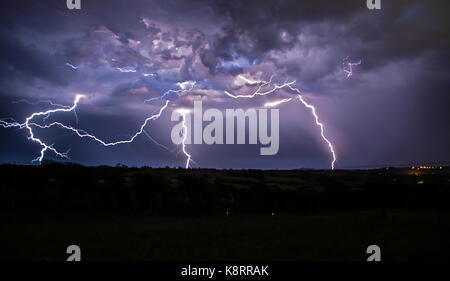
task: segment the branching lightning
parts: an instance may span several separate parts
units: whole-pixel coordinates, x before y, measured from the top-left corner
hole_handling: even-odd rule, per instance
[[[167,97],[171,94],[175,94],[178,96],[193,90],[196,84],[196,81],[186,81],[175,84],[180,88],[177,90],[169,90],[159,97],[147,100],[145,102],[150,102],[158,100],[162,101],[163,105],[158,112],[149,117],[144,120],[139,129],[135,134],[124,140],[112,142],[108,142],[82,129],[75,128],[57,121],[46,124],[45,122],[51,114],[58,112],[74,112],[78,124],[78,119],[76,113],[76,109],[81,98],[86,97],[83,95],[77,95],[72,106],[68,106],[54,103],[49,100],[45,100],[33,102],[23,99],[13,103],[26,103],[32,105],[47,103],[52,106],[58,108],[41,112],[37,112],[26,118],[25,123],[20,123],[11,118],[0,119],[0,125],[4,128],[12,128],[27,129],[29,136],[28,138],[42,147],[40,154],[33,162],[42,163],[46,152],[49,151],[62,158],[68,158],[68,152],[63,153],[56,150],[53,146],[46,143],[35,135],[33,128],[48,129],[55,127],[69,131],[81,138],[87,138],[93,140],[101,145],[106,147],[132,143],[137,137],[143,134],[150,140],[158,146],[170,152],[172,152],[169,148],[158,142],[152,137],[148,133],[145,128],[149,122],[158,119],[171,102]],[[190,154],[186,151],[186,139],[187,131],[186,118],[187,110],[177,110],[183,115],[183,135],[182,152],[186,155],[187,159],[185,168],[189,168],[189,164],[193,161]],[[121,72],[136,72],[135,68],[129,67],[124,68],[116,68]],[[39,116],[43,116],[44,123],[39,123],[33,120]],[[74,69],[78,68],[69,63],[65,64]],[[153,76],[153,74],[148,74],[147,76]]]
[[[41,100],[34,102],[32,102],[26,99],[21,99],[19,100],[11,102],[14,104],[23,103],[25,103],[31,105],[45,104],[45,103],[55,107],[62,108],[70,109],[72,107],[65,105],[57,104],[50,100]],[[78,123],[78,116],[76,110],[76,108],[75,107],[72,111],[74,114],[76,121],[77,125]],[[44,121],[45,121],[50,117],[50,113],[44,117]]]
[[[69,130],[76,134],[81,138],[89,138],[97,142],[106,147],[110,146],[114,146],[122,144],[127,144],[131,143],[139,136],[144,133],[144,129],[147,125],[149,121],[153,121],[159,118],[163,112],[167,107],[170,101],[166,101],[157,114],[155,114],[145,119],[139,130],[133,135],[129,139],[112,142],[107,142],[100,139],[94,135],[90,134],[83,130],[77,129],[70,126],[65,125],[59,122],[54,122],[46,125],[42,125],[34,124],[33,125],[42,129],[47,129],[56,126],[64,129]]]
[[[138,136],[144,133],[149,136],[144,130],[148,123],[159,118],[170,102],[166,101],[159,111],[155,114],[145,119],[138,132],[133,135],[128,139],[114,142],[107,142],[102,140],[94,135],[90,134],[83,130],[58,122],[53,122],[49,124],[42,125],[31,121],[38,116],[47,116],[53,113],[62,112],[70,112],[75,110],[81,98],[86,97],[83,95],[76,95],[75,99],[71,107],[65,106],[55,109],[34,113],[28,117],[24,123],[19,123],[13,119],[9,119],[13,122],[8,122],[4,120],[0,120],[0,126],[7,128],[12,128],[27,129],[29,136],[28,138],[34,142],[39,144],[42,148],[40,152],[40,156],[32,161],[41,163],[47,150],[51,151],[58,156],[64,158],[68,158],[68,152],[62,153],[53,148],[53,145],[48,145],[42,140],[35,136],[32,127],[43,129],[46,129],[54,127],[58,127],[73,132],[81,138],[89,138],[97,142],[106,147],[110,146],[114,146],[122,144],[132,143]]]
[[[192,91],[196,84],[196,82],[194,81],[184,81],[186,82],[176,83],[176,84],[179,88],[179,90],[172,90],[172,89],[167,91],[162,95],[158,97],[149,99],[144,101],[145,103],[149,103],[158,100],[165,100],[169,94],[170,95],[172,93],[177,95],[178,96],[179,96],[184,93],[186,93]]]
[[[62,108],[69,108],[72,106],[60,105],[62,104],[57,104],[50,100],[41,100],[34,102],[30,101],[26,99],[21,99],[19,100],[11,102],[14,104],[25,103],[31,105],[36,105],[46,103],[52,106]]]
[[[359,65],[361,65],[362,61],[360,60],[357,62],[350,62],[349,60],[349,56],[348,56],[343,59],[343,71],[347,74],[347,78],[351,77],[353,74],[353,67]]]
[[[139,129],[135,134],[126,139],[112,142],[108,142],[84,130],[55,121],[56,122],[46,123],[48,117],[52,114],[60,112],[71,112],[76,113],[76,109],[81,99],[85,97],[84,95],[76,95],[72,106],[57,104],[47,100],[36,102],[30,102],[26,100],[20,100],[15,103],[22,102],[35,105],[42,103],[46,103],[58,108],[34,113],[25,119],[25,123],[20,123],[11,118],[5,119],[0,119],[0,125],[4,128],[13,128],[26,129],[28,133],[28,138],[41,146],[40,154],[33,162],[42,162],[47,151],[52,152],[59,157],[68,158],[68,152],[60,152],[54,148],[52,144],[48,144],[36,136],[32,128],[47,129],[55,127],[69,131],[75,134],[80,138],[87,138],[93,140],[103,146],[107,147],[132,143],[139,136],[143,134],[149,138],[152,142],[170,152],[169,148],[159,143],[153,138],[148,133],[145,129],[149,122],[159,118],[170,103],[167,95],[174,94],[178,96],[193,90],[197,82],[190,81],[186,81],[181,83],[177,83],[179,90],[169,90],[158,97],[146,100],[146,103],[158,100],[162,101],[163,104],[159,111],[144,120]],[[265,96],[273,93],[281,89],[288,89],[297,93],[299,99],[304,106],[309,109],[314,117],[316,125],[320,128],[321,137],[328,147],[332,155],[331,169],[335,169],[336,155],[333,144],[325,135],[325,130],[324,126],[321,122],[314,106],[306,102],[300,90],[293,86],[297,81],[286,82],[282,84],[274,84],[272,76],[269,81],[253,81],[241,75],[238,77],[243,80],[248,85],[257,87],[253,93],[244,95],[235,95],[225,91],[226,95],[235,99],[244,98],[253,98],[257,96]],[[182,115],[182,151],[186,158],[185,168],[188,169],[193,161],[191,154],[187,151],[186,144],[188,127],[186,123],[187,117],[190,111],[186,109],[176,109]],[[263,107],[275,107],[285,103],[291,102],[293,98],[282,99],[265,103]],[[43,117],[42,122],[35,121],[37,117]],[[122,72],[130,72],[129,69],[121,69]]]
[[[43,159],[47,150],[51,151],[58,156],[62,158],[68,158],[68,152],[62,153],[53,148],[53,145],[49,145],[40,139],[35,136],[32,127],[37,125],[36,123],[30,122],[35,118],[39,116],[47,116],[53,113],[62,112],[70,112],[74,110],[77,106],[80,100],[85,95],[76,95],[75,99],[71,107],[65,107],[39,112],[34,113],[26,118],[25,122],[23,123],[14,122],[10,123],[3,120],[0,121],[0,125],[6,128],[16,127],[22,129],[27,129],[29,135],[28,139],[32,140],[34,142],[39,144],[42,148],[40,152],[40,156],[32,161],[41,163]]]
[[[250,80],[240,75],[238,77],[243,80],[250,85],[259,85],[257,89],[252,94],[246,95],[233,95],[226,91],[225,90],[225,94],[231,97],[236,98],[253,98],[256,96],[264,96],[274,92],[279,89],[287,88],[297,93],[299,98],[301,102],[306,108],[310,109],[313,116],[314,116],[316,125],[320,128],[321,137],[328,147],[332,156],[331,169],[334,171],[336,159],[337,161],[335,150],[333,145],[329,139],[325,135],[325,131],[323,123],[320,122],[315,107],[305,101],[300,90],[292,86],[297,82],[295,80],[291,82],[285,82],[284,84],[278,85],[276,84],[272,85],[273,76],[269,81],[256,81]],[[275,107],[284,103],[290,102],[293,98],[287,98],[280,100],[266,103],[263,107]],[[263,88],[270,85],[271,89],[262,92]]]
[[[297,81],[288,82],[290,83],[285,83],[280,85],[274,84],[272,83],[273,77],[274,76],[271,77],[269,81],[256,81],[250,80],[246,78],[241,75],[237,76],[248,84],[251,85],[259,85],[257,89],[252,94],[246,95],[234,95],[230,93],[227,91],[224,93],[230,97],[237,99],[240,98],[253,98],[256,96],[263,96],[268,95],[274,92],[279,89],[281,89],[294,84]],[[268,90],[264,91],[262,91],[264,87],[269,86],[269,85],[273,87]]]
[[[148,103],[158,100],[166,100],[168,103],[167,97],[171,94],[176,94],[178,97],[185,93],[192,91],[196,84],[196,81],[187,81],[175,84],[180,88],[177,90],[169,90],[164,93],[159,97],[148,99],[143,102]],[[193,163],[191,155],[187,152],[186,147],[187,130],[188,130],[186,123],[186,116],[189,112],[189,110],[183,109],[176,110],[181,114],[183,119],[182,124],[182,131],[183,135],[182,144],[182,151],[187,158],[185,168],[188,169],[191,161]],[[163,146],[163,147],[170,151],[167,147]],[[150,137],[153,142],[156,141]],[[156,144],[161,146],[157,141]]]

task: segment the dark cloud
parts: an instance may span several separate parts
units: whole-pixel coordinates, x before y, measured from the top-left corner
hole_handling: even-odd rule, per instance
[[[5,31],[0,31],[0,42],[2,42],[0,53],[0,59],[1,63],[0,76],[5,83],[12,78],[19,78],[22,83],[32,83],[37,79],[45,80],[50,83],[61,85],[66,85],[66,78],[61,71],[60,65],[63,60],[61,56],[57,53],[49,53],[39,50],[38,47],[30,43],[23,43],[16,39],[13,34],[5,34]]]

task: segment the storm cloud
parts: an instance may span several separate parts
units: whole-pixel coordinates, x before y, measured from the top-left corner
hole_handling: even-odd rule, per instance
[[[365,0],[317,1],[282,0],[176,0],[156,1],[82,0],[82,10],[67,10],[66,1],[2,1],[0,13],[0,118],[11,117],[20,121],[34,111],[45,107],[11,102],[23,99],[34,101],[50,99],[60,104],[70,104],[78,92],[88,97],[77,110],[80,127],[113,141],[136,132],[142,120],[159,108],[159,103],[143,103],[149,99],[159,97],[166,91],[179,89],[178,82],[195,81],[197,86],[186,95],[172,97],[170,110],[149,126],[148,131],[154,139],[170,147],[171,111],[180,106],[190,107],[194,98],[203,100],[206,107],[225,108],[259,108],[273,98],[291,97],[296,93],[285,89],[277,91],[273,96],[258,97],[252,100],[230,100],[223,92],[250,93],[255,87],[240,80],[239,74],[253,80],[294,81],[309,102],[315,105],[326,128],[327,135],[334,143],[338,157],[337,168],[366,167],[431,163],[448,164],[450,158],[448,122],[450,118],[449,76],[450,32],[447,14],[450,10],[448,1],[428,1],[414,0],[382,1],[382,10],[368,10]],[[280,106],[280,153],[274,157],[258,156],[258,146],[244,145],[193,145],[189,147],[198,167],[237,168],[328,168],[330,158],[309,111],[297,103]],[[38,133],[63,151],[71,148],[70,160],[90,165],[123,163],[128,165],[183,166],[183,155],[165,151],[144,136],[131,145],[108,149],[63,132]],[[39,146],[28,141],[24,132],[0,128],[1,143],[0,162],[28,162],[39,150]],[[346,56],[352,61],[363,61],[349,78],[343,70],[343,60]],[[75,124],[71,116],[54,116]]]

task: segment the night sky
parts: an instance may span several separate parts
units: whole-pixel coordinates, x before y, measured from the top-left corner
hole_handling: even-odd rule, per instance
[[[86,165],[114,165],[120,163],[132,166],[184,167],[185,155],[171,142],[170,133],[176,122],[170,122],[171,111],[192,106],[194,99],[202,99],[204,108],[262,108],[266,102],[295,96],[292,91],[280,90],[272,95],[251,99],[237,100],[224,95],[224,91],[242,94],[251,93],[254,88],[237,77],[241,75],[253,80],[269,80],[272,75],[275,83],[297,80],[295,86],[303,92],[305,99],[316,107],[327,136],[334,144],[337,154],[336,168],[356,168],[429,164],[450,164],[450,120],[449,71],[450,51],[449,1],[382,0],[382,10],[368,10],[365,0],[313,1],[285,0],[269,1],[195,0],[82,0],[82,10],[68,10],[65,0],[1,1],[0,15],[0,118],[11,117],[21,123],[34,112],[53,108],[48,103],[35,103],[43,99],[70,106],[78,93],[86,95],[77,108],[78,124],[73,113],[56,114],[41,122],[59,121],[87,131],[107,141],[115,141],[126,138],[138,131],[143,120],[162,107],[160,102],[144,103],[144,100],[160,96],[168,90],[179,90],[179,82],[196,81],[195,89],[185,94],[167,96],[171,103],[159,119],[148,124],[146,131],[153,139],[169,148],[172,153],[157,145],[145,135],[138,136],[134,143],[105,148],[90,139],[81,139],[68,131],[56,128],[46,130],[36,129],[35,134],[59,150],[69,152],[70,160],[59,159],[51,152],[46,153],[45,159],[77,162]],[[259,156],[260,145],[188,145],[187,149],[195,161],[192,167],[285,169],[298,168],[329,168],[330,155],[310,112],[297,101],[280,106],[280,150],[276,156]],[[0,128],[0,162],[28,164],[39,155],[41,147],[28,139],[26,130]],[[348,78],[343,68],[343,60],[347,56],[352,63],[361,60],[362,64],[354,67],[352,76]],[[25,99],[29,102],[16,102]]]

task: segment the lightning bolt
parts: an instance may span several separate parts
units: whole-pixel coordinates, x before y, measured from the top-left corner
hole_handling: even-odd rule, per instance
[[[347,78],[351,77],[353,74],[353,67],[359,65],[361,65],[362,61],[360,60],[357,62],[350,62],[349,60],[349,56],[348,56],[343,59],[343,71],[347,74]]]
[[[135,67],[129,66],[127,67],[122,67],[124,68],[118,67],[116,69],[123,73],[136,73],[137,71]]]
[[[34,113],[28,117],[26,119],[24,123],[13,122],[11,123],[4,121],[5,120],[0,121],[0,125],[6,128],[17,127],[21,129],[26,128],[28,132],[29,136],[28,138],[34,142],[39,144],[42,148],[40,152],[40,156],[31,162],[37,162],[41,163],[44,157],[47,150],[51,151],[58,156],[62,158],[68,158],[68,152],[62,153],[53,148],[53,145],[49,145],[40,139],[35,136],[32,127],[36,125],[36,123],[30,122],[35,118],[39,116],[47,116],[53,113],[62,112],[70,112],[74,110],[77,106],[81,98],[86,97],[83,95],[76,95],[75,99],[71,107],[65,107],[39,112]]]
[[[179,112],[181,114],[182,118],[182,132],[183,136],[182,143],[182,150],[185,155],[187,158],[185,168],[188,169],[189,167],[190,162],[192,161],[191,158],[192,158],[190,154],[187,152],[186,147],[187,131],[188,129],[186,123],[186,113],[187,115],[190,111],[186,109],[178,109],[177,112]]]
[[[34,103],[24,100],[16,101],[19,102],[25,102],[30,104],[47,103],[58,108],[40,112],[36,112],[26,118],[25,123],[20,123],[11,118],[7,119],[0,119],[0,125],[4,128],[14,128],[25,129],[28,131],[29,139],[38,144],[42,147],[38,158],[32,161],[41,163],[47,151],[51,151],[56,155],[63,158],[68,158],[68,152],[60,152],[52,146],[35,136],[32,128],[48,129],[54,127],[70,131],[81,138],[88,138],[106,147],[132,143],[138,136],[144,134],[157,145],[169,151],[167,147],[159,143],[148,134],[145,129],[149,122],[159,118],[171,102],[164,98],[171,93],[175,93],[179,96],[183,93],[191,91],[195,87],[195,82],[189,81],[180,83],[176,83],[180,90],[169,90],[159,97],[147,100],[145,102],[153,101],[158,99],[165,100],[163,105],[158,112],[145,119],[137,132],[128,139],[112,142],[107,142],[84,130],[75,128],[60,122],[53,122],[49,124],[41,124],[31,121],[38,117],[43,115],[45,121],[51,114],[59,112],[75,112],[80,100],[86,96],[82,95],[76,95],[72,106],[68,106],[57,104],[47,100]],[[255,81],[248,79],[243,76],[238,77],[250,85],[258,85],[257,89],[252,94],[244,95],[234,95],[226,91],[225,92],[228,96],[236,99],[241,98],[251,98],[268,95],[280,89],[287,88],[298,93],[298,97],[302,104],[310,110],[315,119],[315,123],[320,129],[322,139],[327,143],[333,158],[330,167],[334,170],[336,159],[336,154],[332,143],[325,135],[325,130],[324,125],[320,121],[314,106],[306,102],[299,89],[292,87],[297,81],[286,82],[282,84],[274,84],[272,76],[269,81]],[[186,116],[190,111],[185,109],[176,109],[182,116],[182,132],[183,136],[182,143],[182,151],[186,157],[186,161],[185,168],[188,169],[193,161],[186,148],[187,133]],[[293,98],[287,98],[276,101],[266,103],[264,107],[275,107],[288,102],[292,101]],[[267,87],[271,88],[264,90]]]
[[[328,146],[333,158],[331,164],[331,169],[334,170],[335,166],[336,158],[336,154],[333,145],[324,134],[324,127],[323,123],[320,122],[314,106],[310,104],[307,103],[302,96],[303,95],[298,95],[298,97],[304,106],[311,110],[312,113],[315,119],[315,121],[316,125],[320,127],[321,135],[322,139],[326,142]]]
[[[28,117],[26,119],[24,123],[19,123],[13,119],[9,122],[5,120],[0,120],[0,126],[7,128],[11,128],[15,127],[21,129],[27,129],[29,136],[28,138],[34,142],[39,144],[42,148],[40,152],[40,156],[32,161],[41,163],[45,155],[45,151],[51,151],[58,156],[62,158],[68,158],[68,152],[62,153],[53,148],[53,145],[48,145],[42,140],[36,137],[33,131],[32,127],[36,127],[42,129],[48,129],[54,127],[58,127],[73,132],[81,138],[88,138],[97,142],[106,147],[119,145],[122,144],[132,143],[137,137],[144,133],[144,134],[149,135],[144,130],[150,120],[151,121],[158,119],[169,104],[169,101],[165,101],[164,105],[160,109],[157,113],[145,119],[138,131],[128,139],[114,142],[107,142],[83,130],[72,127],[59,122],[55,122],[42,125],[31,121],[39,116],[47,116],[53,113],[62,112],[70,112],[75,110],[80,100],[86,96],[82,95],[76,95],[75,99],[72,106],[64,106],[60,108],[39,112],[34,113]]]
[[[264,105],[264,107],[275,107],[284,103],[290,102],[293,99],[291,98],[285,98],[287,99],[278,100],[280,101],[269,102]]]
[[[252,94],[246,95],[234,95],[230,93],[227,91],[225,91],[225,94],[235,99],[244,98],[253,98],[256,96],[263,96],[268,95],[280,89],[287,87],[296,83],[296,81],[288,82],[290,83],[285,83],[280,85],[274,84],[272,83],[273,77],[274,76],[271,77],[269,81],[253,81],[246,78],[241,75],[237,76],[248,84],[250,85],[254,85],[259,84],[258,88]],[[269,89],[263,92],[263,88],[273,84],[272,88]]]
[[[296,80],[290,82],[286,82],[280,85],[274,84],[271,89],[262,92],[262,88],[272,84],[273,75],[269,81],[256,81],[250,80],[240,75],[238,77],[243,80],[250,85],[259,85],[257,89],[252,94],[246,95],[233,95],[226,91],[225,90],[225,94],[231,97],[236,98],[253,98],[256,96],[264,96],[272,93],[279,89],[287,88],[297,93],[299,99],[304,106],[309,109],[314,117],[316,125],[320,128],[321,136],[323,140],[327,145],[332,156],[332,160],[330,164],[333,171],[335,168],[335,163],[337,160],[335,151],[334,147],[332,143],[325,135],[325,129],[323,123],[321,123],[318,115],[314,106],[306,102],[302,95],[301,91],[297,88],[293,87],[296,82]],[[290,102],[293,98],[288,98],[280,100],[266,103],[263,107],[275,107],[284,103]]]
[[[333,145],[331,141],[326,137],[324,132],[325,130],[323,123],[320,122],[319,119],[318,115],[314,106],[306,102],[303,97],[301,91],[297,88],[290,86],[288,86],[291,90],[297,92],[300,100],[305,107],[311,110],[312,115],[314,116],[316,125],[320,128],[321,134],[321,136],[323,140],[327,145],[328,146],[333,159],[332,159],[331,164],[331,168],[333,171],[335,167],[335,163],[337,160],[335,150]]]
[[[41,112],[37,112],[26,118],[25,123],[20,123],[15,120],[10,118],[0,119],[0,126],[4,128],[12,128],[27,129],[29,135],[29,139],[39,144],[42,148],[40,152],[40,156],[32,161],[41,163],[47,151],[51,151],[61,158],[68,158],[68,152],[63,153],[58,151],[51,145],[46,144],[44,141],[36,137],[33,128],[46,129],[57,127],[61,129],[67,130],[75,134],[80,138],[88,138],[106,147],[132,143],[139,136],[143,134],[155,144],[172,153],[170,149],[156,141],[145,129],[149,122],[158,119],[169,105],[170,101],[164,98],[173,92],[179,96],[184,93],[191,91],[196,85],[196,81],[186,81],[175,84],[180,88],[177,90],[170,90],[166,92],[161,96],[157,98],[144,101],[147,102],[157,100],[164,100],[163,105],[158,112],[145,119],[137,132],[128,139],[112,142],[108,142],[84,130],[80,129],[58,122],[54,122],[47,124],[40,124],[36,122],[32,122],[37,116],[43,116],[44,123],[52,113],[61,112],[73,112],[78,121],[76,113],[76,109],[81,98],[86,97],[83,95],[77,95],[72,106],[68,106],[54,103],[49,100],[44,100],[36,102],[31,102],[25,99],[14,102],[19,103],[23,102],[34,105],[46,103],[58,108]],[[186,139],[187,131],[185,110],[181,110],[183,118],[183,139],[182,152],[187,156],[186,168],[189,168],[190,162],[194,162],[189,154],[186,150]],[[128,68],[116,68],[122,72],[133,72],[134,69]]]
[[[159,118],[167,107],[170,101],[166,101],[157,114],[155,114],[145,119],[140,128],[137,132],[128,139],[118,141],[114,142],[107,142],[99,138],[94,135],[88,133],[84,130],[74,128],[66,125],[59,122],[54,122],[50,124],[45,125],[33,124],[33,125],[42,129],[47,129],[56,126],[71,131],[77,135],[81,138],[89,138],[97,142],[106,147],[132,143],[137,137],[144,133],[144,129],[147,125],[149,121],[153,121]]]
[[[74,70],[76,70],[80,67],[78,66],[74,66],[74,65],[70,63],[66,63],[65,65],[73,69]]]
[[[171,154],[172,152],[173,151],[166,146],[162,144],[157,141],[152,137],[151,136],[145,129],[143,132],[147,137],[148,138],[154,143],[158,146],[170,152]]]
[[[30,101],[26,99],[21,99],[19,100],[11,102],[14,104],[25,103],[31,105],[37,105],[41,104],[46,103],[50,105],[56,107],[65,108],[69,108],[72,106],[60,105],[62,104],[57,104],[50,100],[41,100],[34,102]]]
[[[34,102],[32,102],[26,99],[22,99],[12,102],[13,104],[24,103],[31,105],[48,104],[55,107],[62,108],[70,109],[71,107],[72,106],[63,105],[52,102],[54,101],[48,100],[41,100]],[[78,123],[78,116],[76,110],[76,108],[74,108],[73,111],[76,121],[77,125]],[[50,114],[48,114],[44,117],[44,121],[46,121],[50,116]]]
[[[172,93],[177,94],[175,95],[179,96],[184,93],[186,93],[192,91],[196,84],[196,82],[194,81],[184,81],[186,82],[176,83],[176,84],[179,88],[178,90],[174,90],[172,89],[167,91],[162,95],[158,97],[149,99],[144,101],[145,103],[149,103],[158,100],[163,100],[169,95]]]

